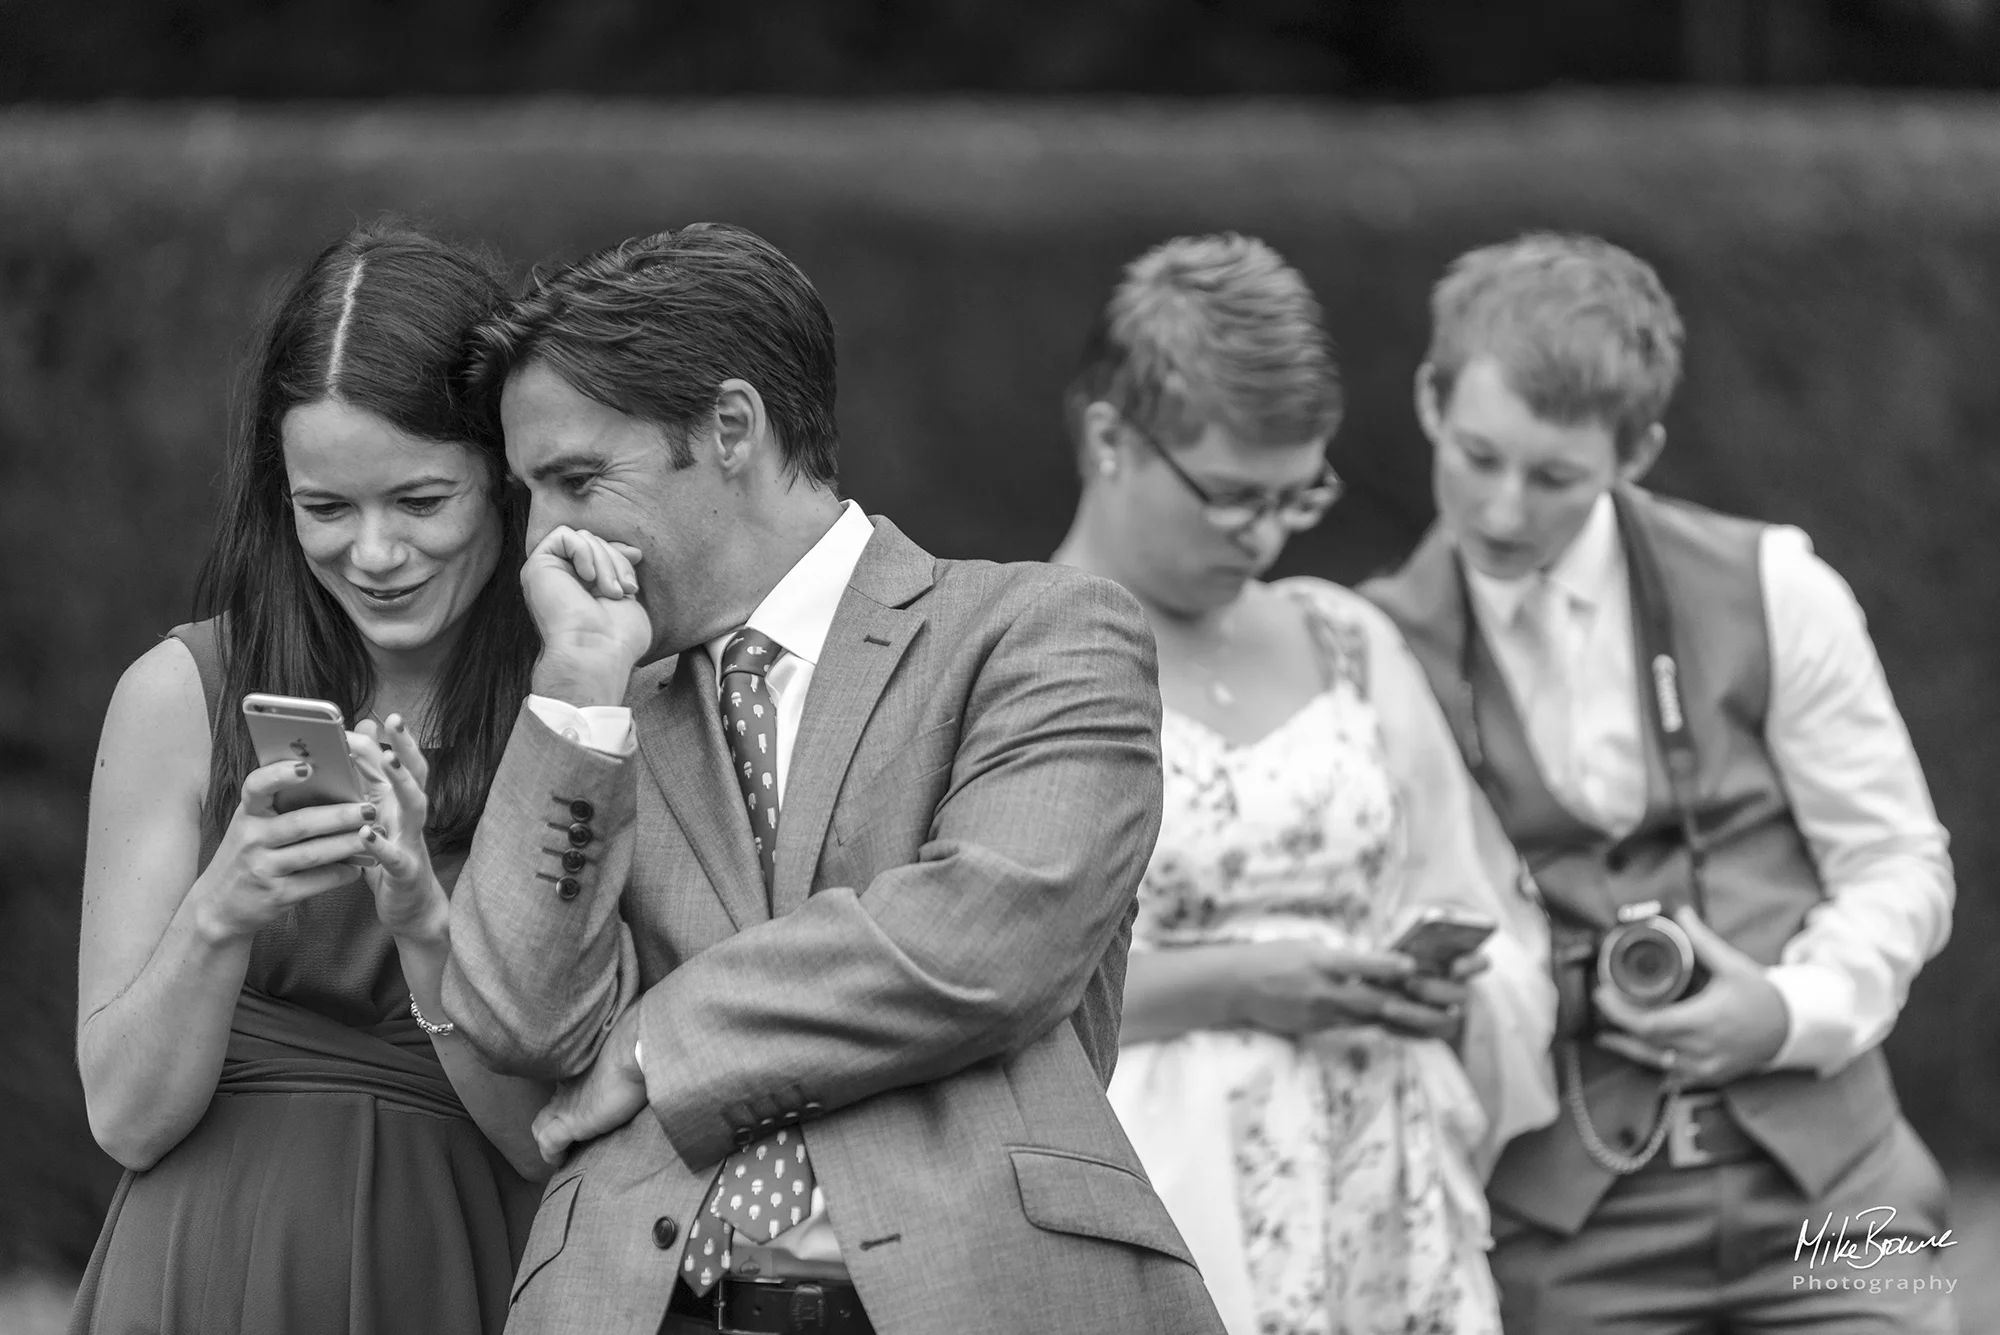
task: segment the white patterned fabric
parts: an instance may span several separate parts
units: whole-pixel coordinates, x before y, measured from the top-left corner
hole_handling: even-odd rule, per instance
[[[1124,1049],[1110,1094],[1156,1187],[1194,1253],[1232,1335],[1376,1335],[1388,1332],[1498,1332],[1497,1300],[1483,1252],[1490,1243],[1481,1174],[1497,1153],[1494,1130],[1507,1135],[1554,1115],[1541,1070],[1550,1004],[1531,943],[1503,933],[1488,949],[1496,962],[1467,1015],[1467,1065],[1512,1067],[1534,1094],[1488,1095],[1492,1117],[1460,1061],[1443,1042],[1402,1039],[1372,1026],[1333,1029],[1299,1040],[1252,1029],[1206,1030]],[[1474,846],[1468,784],[1416,666],[1380,613],[1338,587],[1301,579],[1285,586],[1311,620],[1327,666],[1327,688],[1263,739],[1241,746],[1168,709],[1163,725],[1164,825],[1141,891],[1133,952],[1222,943],[1309,939],[1344,947],[1383,947],[1404,910],[1419,901],[1469,903],[1511,924],[1523,906],[1503,904]],[[1386,736],[1372,684],[1386,678],[1397,714]]]

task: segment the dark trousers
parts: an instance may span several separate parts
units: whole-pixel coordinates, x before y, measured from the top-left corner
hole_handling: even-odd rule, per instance
[[[1799,1335],[1953,1335],[1958,1331],[1950,1291],[1965,1263],[1954,1246],[1888,1255],[1890,1250],[1940,1237],[1947,1228],[1947,1189],[1937,1163],[1901,1118],[1892,1129],[1819,1199],[1808,1198],[1767,1158],[1681,1170],[1658,1164],[1616,1182],[1579,1234],[1568,1239],[1495,1213],[1492,1268],[1501,1293],[1506,1335],[1733,1335],[1781,1331]],[[1853,1253],[1834,1256],[1844,1216]]]

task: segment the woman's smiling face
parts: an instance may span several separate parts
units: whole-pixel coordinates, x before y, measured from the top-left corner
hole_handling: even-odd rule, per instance
[[[501,519],[486,466],[472,448],[408,436],[374,413],[330,399],[292,409],[282,423],[283,451],[297,536],[313,575],[345,609],[366,642],[382,653],[423,651],[456,628],[495,572],[502,544]]]

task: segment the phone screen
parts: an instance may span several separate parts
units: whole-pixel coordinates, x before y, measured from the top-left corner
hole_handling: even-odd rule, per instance
[[[1492,923],[1440,920],[1428,920],[1415,923],[1391,948],[1412,958],[1420,971],[1443,975],[1460,956],[1479,947],[1495,931]]]

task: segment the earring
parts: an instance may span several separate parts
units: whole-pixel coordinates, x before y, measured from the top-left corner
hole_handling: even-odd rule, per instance
[[[1101,477],[1110,477],[1116,473],[1117,467],[1115,459],[1109,454],[1101,455],[1098,462],[1098,471]]]

